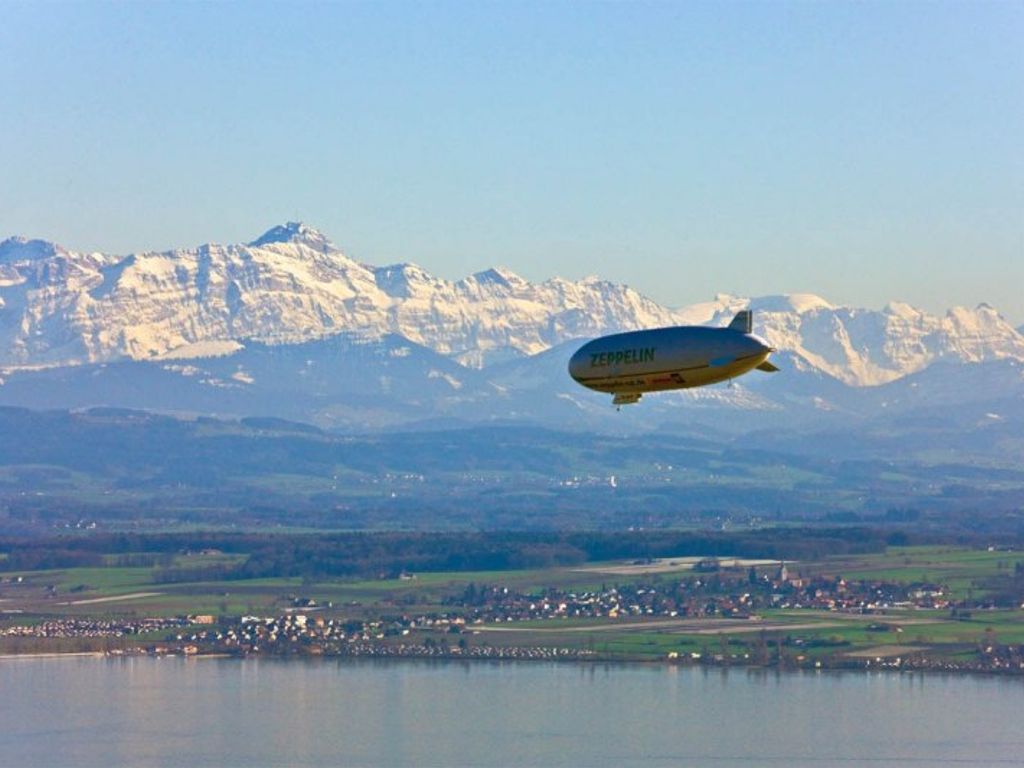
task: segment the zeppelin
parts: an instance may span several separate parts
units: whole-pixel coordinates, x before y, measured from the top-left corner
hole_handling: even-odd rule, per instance
[[[752,333],[752,311],[745,310],[738,313],[727,327],[682,326],[638,331],[606,336],[588,342],[573,355],[569,363],[569,375],[586,388],[614,395],[613,404],[619,406],[638,402],[645,393],[703,386],[729,380],[755,369],[771,373],[780,370],[768,360],[774,349]]]

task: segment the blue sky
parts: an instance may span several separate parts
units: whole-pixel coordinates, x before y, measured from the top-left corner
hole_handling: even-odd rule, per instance
[[[69,247],[120,252],[252,239],[275,223],[299,218],[323,230],[354,258],[377,264],[411,260],[450,279],[500,263],[532,279],[595,274],[629,284],[671,306],[707,299],[719,291],[750,295],[809,290],[839,303],[878,307],[895,298],[933,310],[987,300],[1018,324],[1024,318],[1024,3],[412,3],[408,4],[36,3],[0,3],[0,237],[17,234],[55,239]]]

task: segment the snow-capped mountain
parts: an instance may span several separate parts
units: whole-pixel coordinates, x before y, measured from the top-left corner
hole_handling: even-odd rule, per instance
[[[794,353],[798,365],[822,371],[852,386],[867,386],[887,383],[919,371],[938,361],[974,363],[1006,359],[1024,360],[1024,336],[991,306],[983,303],[974,309],[956,307],[939,316],[930,315],[905,303],[891,302],[880,311],[832,305],[820,297],[807,293],[756,298],[751,300],[722,295],[714,301],[687,308],[679,313],[687,323],[723,325],[740,309],[751,307],[755,313],[755,331],[778,349]]]
[[[193,249],[115,256],[98,253],[78,253],[41,241],[11,238],[0,245],[0,365],[8,368],[69,365],[124,359],[145,360],[230,354],[246,341],[291,345],[353,331],[374,336],[395,333],[476,368],[492,360],[537,353],[563,340],[627,328],[671,324],[675,314],[629,288],[594,279],[576,283],[556,278],[534,285],[506,269],[489,269],[456,282],[439,279],[413,264],[372,267],[350,259],[319,232],[296,222],[272,229],[247,245],[204,245]]]
[[[923,370],[934,362],[1024,361],[1024,337],[992,307],[954,308],[942,316],[932,316],[905,304],[893,303],[879,311],[835,306],[814,295],[796,294],[750,299],[721,295],[713,301],[678,309],[665,308],[630,288],[593,278],[573,282],[556,277],[534,284],[504,268],[489,269],[452,283],[411,264],[372,267],[349,258],[321,233],[299,222],[272,228],[251,243],[125,255],[75,252],[45,241],[12,238],[0,243],[0,368],[10,371],[124,361],[165,361],[229,356],[249,345],[298,345],[344,335],[380,339],[392,333],[469,368],[486,368],[495,363],[535,355],[567,341],[627,329],[691,323],[726,324],[739,308],[755,309],[755,331],[790,357],[797,369],[820,372],[852,386],[881,385]]]

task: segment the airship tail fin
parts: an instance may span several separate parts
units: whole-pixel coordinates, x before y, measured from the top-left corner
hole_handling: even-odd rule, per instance
[[[752,333],[752,320],[753,314],[751,310],[742,310],[736,314],[734,318],[727,328],[747,334]]]
[[[759,370],[766,372],[778,372],[780,369],[770,362],[766,360],[756,367],[758,371]]]

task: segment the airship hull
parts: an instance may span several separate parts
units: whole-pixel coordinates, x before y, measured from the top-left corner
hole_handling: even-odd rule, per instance
[[[749,333],[749,319],[745,319],[747,328],[674,327],[617,334],[596,339],[582,346],[570,359],[569,374],[580,384],[593,390],[616,395],[616,402],[635,402],[644,393],[698,387],[729,380],[759,367],[763,370],[776,370],[767,361],[772,349],[759,338]]]

